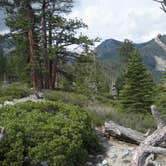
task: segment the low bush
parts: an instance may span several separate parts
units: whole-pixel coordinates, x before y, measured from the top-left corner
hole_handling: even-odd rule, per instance
[[[49,102],[39,103],[27,102],[25,103],[17,104],[14,106],[7,106],[0,109],[0,125],[5,127],[7,131],[7,135],[5,139],[0,143],[0,166],[21,166],[26,165],[31,166],[35,166],[43,162],[48,162],[50,166],[83,166],[87,158],[88,152],[94,152],[100,149],[100,147],[96,136],[91,126],[91,121],[87,113],[76,106],[71,105],[63,104],[59,102]]]
[[[141,113],[126,112],[121,110],[119,110],[115,107],[113,107],[110,105],[102,104],[104,105],[99,105],[95,104],[97,105],[92,105],[88,107],[88,113],[92,120],[95,125],[99,126],[103,125],[105,121],[107,121],[111,120],[123,126],[131,128],[138,131],[145,132],[150,129],[153,130],[156,128],[156,124],[153,118],[150,114],[146,113],[145,114]]]
[[[11,100],[20,98],[25,97],[31,94],[32,93],[30,89],[25,85],[22,85],[18,83],[13,83],[15,84],[4,85],[0,87],[0,103],[2,103],[7,100],[11,101],[9,100]]]
[[[72,104],[82,106],[84,106],[88,104],[88,99],[87,97],[83,95],[70,92],[56,91],[51,91],[49,92],[45,94],[44,93],[44,97],[48,100],[53,101],[59,101]]]

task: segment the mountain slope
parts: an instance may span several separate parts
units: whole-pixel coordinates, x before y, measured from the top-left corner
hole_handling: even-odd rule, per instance
[[[166,50],[163,49],[160,42],[166,44],[166,35],[162,35],[164,36],[159,36],[145,43],[138,44],[134,44],[136,48],[138,48],[140,52],[142,57],[145,64],[152,72],[155,75],[164,71],[166,67]],[[122,62],[121,58],[119,55],[119,49],[123,42],[112,39],[108,39],[100,44],[96,49],[97,54],[99,59],[105,61],[112,61],[110,62],[121,64]],[[157,41],[158,38],[158,43]]]

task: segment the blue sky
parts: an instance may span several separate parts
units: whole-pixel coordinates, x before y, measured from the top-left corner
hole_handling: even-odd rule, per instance
[[[143,42],[147,41],[151,39],[160,33],[162,34],[166,34],[166,14],[160,9],[160,5],[152,0],[75,0],[76,3],[72,13],[68,16],[71,18],[76,18],[74,17],[80,18],[90,27],[83,32],[89,35],[87,36],[94,38],[99,37],[103,40],[107,39],[112,38],[120,40],[127,38],[135,42]],[[3,19],[4,18],[2,12],[0,12],[0,32],[2,33],[6,32],[6,27],[4,26]]]

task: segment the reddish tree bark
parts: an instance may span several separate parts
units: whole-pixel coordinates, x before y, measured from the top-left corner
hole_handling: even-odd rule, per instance
[[[43,79],[43,85],[44,87],[42,88],[48,89],[49,87],[49,83],[48,68],[48,62],[47,47],[47,34],[46,19],[46,15],[47,1],[45,0],[43,0],[42,5],[42,39],[41,37],[42,45],[42,51],[43,61],[45,69],[45,73]]]
[[[55,89],[55,85],[57,77],[57,64],[56,59],[50,59],[49,62],[49,88],[53,90]],[[50,13],[49,21],[48,23],[49,27],[48,25],[49,31],[49,41],[48,39],[49,43],[49,48],[52,48],[52,28],[53,30],[52,23],[52,14]]]
[[[31,70],[32,74],[32,80],[33,90],[35,94],[38,90],[37,76],[37,72],[35,68],[36,67],[35,62],[35,39],[33,30],[34,16],[33,10],[31,6],[28,1],[27,1],[25,5],[26,5],[27,13],[27,18],[29,22],[30,26],[29,24],[28,34],[29,47],[30,53],[29,51],[30,55]]]

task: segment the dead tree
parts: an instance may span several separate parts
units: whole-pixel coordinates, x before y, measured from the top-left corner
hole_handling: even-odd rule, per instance
[[[112,121],[108,121],[110,122],[106,122],[105,125],[104,129],[105,134],[106,134],[122,141],[123,141],[139,145],[142,142],[146,139],[146,134],[144,134],[140,132],[134,130],[130,128],[127,128],[123,126],[117,124]]]
[[[166,0],[155,0],[153,1],[157,2],[161,4],[161,8],[165,13],[166,11]]]
[[[155,105],[151,106],[151,111],[154,118],[157,124],[157,130],[151,135],[146,138],[140,145],[136,150],[134,155],[133,158],[132,162],[132,166],[145,166],[146,161],[148,156],[151,154],[166,154],[166,148],[164,148],[160,147],[161,144],[166,142],[166,125],[165,123],[160,116],[160,114],[157,110]]]
[[[5,128],[0,126],[1,131],[0,132],[0,142],[3,140],[6,135],[6,131]]]

